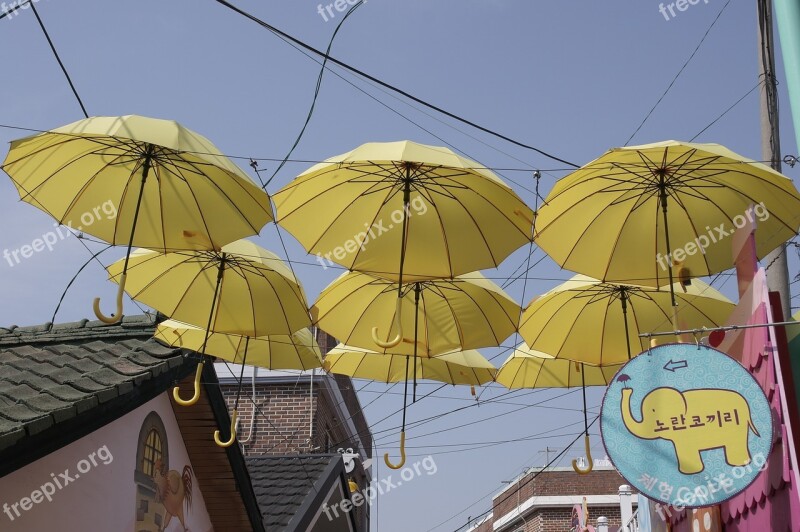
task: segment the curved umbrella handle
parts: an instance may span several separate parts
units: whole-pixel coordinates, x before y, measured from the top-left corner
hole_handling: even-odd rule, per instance
[[[95,298],[93,302],[93,309],[96,316],[99,320],[105,323],[110,324],[118,323],[123,318],[123,303],[124,289],[125,287],[127,274],[123,273],[120,278],[116,300],[116,313],[112,317],[108,317],[103,314],[100,309],[100,298]]]
[[[238,414],[235,408],[232,413],[230,431],[230,439],[224,442],[220,440],[220,431],[216,430],[214,433],[214,440],[216,444],[220,447],[225,448],[230,447],[236,440],[236,429]]]
[[[389,458],[389,454],[387,453],[384,454],[384,460],[386,465],[390,468],[395,470],[399,469],[403,467],[406,461],[405,444],[405,432],[401,430],[400,435],[400,451],[401,459],[400,463],[396,464],[391,463]]]
[[[588,468],[583,469],[578,465],[577,460],[573,459],[572,462],[572,466],[576,473],[583,475],[588,474],[593,470],[593,459],[591,454],[590,445],[590,439],[588,433],[585,436],[585,448],[588,465]]]
[[[398,297],[396,305],[396,310],[393,322],[398,331],[397,335],[394,339],[385,341],[380,340],[378,333],[378,327],[372,327],[372,338],[374,343],[378,346],[384,349],[395,347],[402,341],[403,333],[401,313],[403,297]]]
[[[194,384],[194,394],[189,400],[185,400],[180,397],[180,388],[176,386],[173,390],[173,397],[175,402],[182,406],[192,406],[200,399],[200,382],[201,376],[204,366],[204,362],[200,362],[197,366]]]

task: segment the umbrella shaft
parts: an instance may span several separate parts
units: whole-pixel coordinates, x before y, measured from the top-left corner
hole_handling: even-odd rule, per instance
[[[146,150],[143,166],[141,183],[133,220],[126,257],[123,269],[123,274],[127,273],[128,264],[131,251],[142,200],[145,185],[149,172],[151,164],[153,146],[148,143]]]
[[[414,389],[413,402],[417,403],[417,340],[419,329],[419,295],[420,291],[419,283],[415,283],[414,286]]]
[[[405,432],[406,414],[407,393],[408,389],[408,385],[409,377],[408,379],[409,367],[409,360],[407,356],[406,359],[405,379],[404,394],[404,398],[402,420],[402,432]]]
[[[222,257],[220,263],[211,307],[207,326],[205,331],[205,335],[201,351],[201,354],[204,355],[209,337],[211,333],[211,327],[218,296],[223,277],[226,259],[225,261],[226,254],[222,252]]]
[[[630,343],[629,330],[627,318],[627,295],[624,288],[621,293],[621,300],[626,342],[627,354],[629,361],[631,358],[631,347]]]
[[[670,262],[668,270],[670,290],[672,308],[677,307],[675,296],[673,282],[673,277],[671,251],[669,236],[667,208],[667,197],[666,186],[662,179],[660,187],[660,197],[664,223],[665,239],[667,251],[667,257]]]
[[[585,430],[585,434],[588,435],[588,424],[586,396],[585,375],[585,368],[584,364],[581,364],[582,387],[583,401],[583,409]]]
[[[245,339],[245,346],[240,375],[238,386],[237,394],[235,402],[234,411],[238,408],[239,401],[243,383],[243,375],[246,363],[246,358],[248,353],[249,341],[249,335]],[[255,404],[253,406],[255,409]]]
[[[411,187],[410,166],[406,166],[406,176],[404,180],[403,197],[403,215],[402,224],[401,247],[401,253],[399,270],[398,289],[398,297],[402,297],[402,284],[406,247],[407,225],[407,219],[408,207],[410,203],[410,193]]]

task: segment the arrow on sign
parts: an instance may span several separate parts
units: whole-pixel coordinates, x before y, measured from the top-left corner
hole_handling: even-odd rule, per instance
[[[664,365],[664,369],[670,371],[674,373],[676,369],[688,368],[688,364],[686,360],[674,361],[670,360]]]

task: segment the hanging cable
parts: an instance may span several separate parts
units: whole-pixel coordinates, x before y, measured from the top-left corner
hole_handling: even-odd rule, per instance
[[[356,4],[351,6],[337,25],[328,43],[317,79],[312,101],[303,125],[297,137],[286,155],[272,174],[264,183],[262,188],[266,188],[284,166],[300,142],[313,115],[321,87],[323,77],[326,70],[330,52],[334,41],[339,31],[345,22],[352,13],[363,4],[363,0],[359,0]]]
[[[697,53],[708,36],[710,32],[730,3],[731,0],[727,0],[718,13],[689,57],[673,78],[665,90],[652,107],[638,126],[625,143],[624,146],[627,146],[640,130],[672,88],[678,79]]]
[[[282,31],[268,23],[237,7],[226,0],[214,0],[218,3],[258,24],[283,39],[290,41],[307,50],[349,71],[416,102],[424,106],[474,128],[523,148],[531,150],[553,160],[560,162],[574,168],[579,168],[576,164],[550,154],[538,148],[521,142],[470,121],[423,100],[407,92],[362,71],[315,48],[308,44]]]
[[[88,118],[89,116],[83,103],[68,72],[57,51],[53,42],[40,17],[33,1],[31,1],[30,6],[49,45],[73,93],[80,106],[85,118]]]

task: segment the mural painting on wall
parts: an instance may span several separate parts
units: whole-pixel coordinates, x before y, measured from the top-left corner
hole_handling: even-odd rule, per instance
[[[161,395],[109,424],[7,475],[0,479],[0,532],[29,532],[35,530],[79,530],[133,532],[212,532],[213,528],[205,505],[202,488],[196,478],[168,394]]]
[[[145,419],[141,427],[137,449],[137,469],[135,473],[135,482],[137,486],[136,509],[137,532],[161,532],[167,529],[174,517],[179,522],[181,531],[188,532],[186,525],[186,518],[192,507],[193,472],[190,465],[184,465],[181,471],[169,469],[169,446],[166,431],[160,417],[156,412],[151,412]]]

